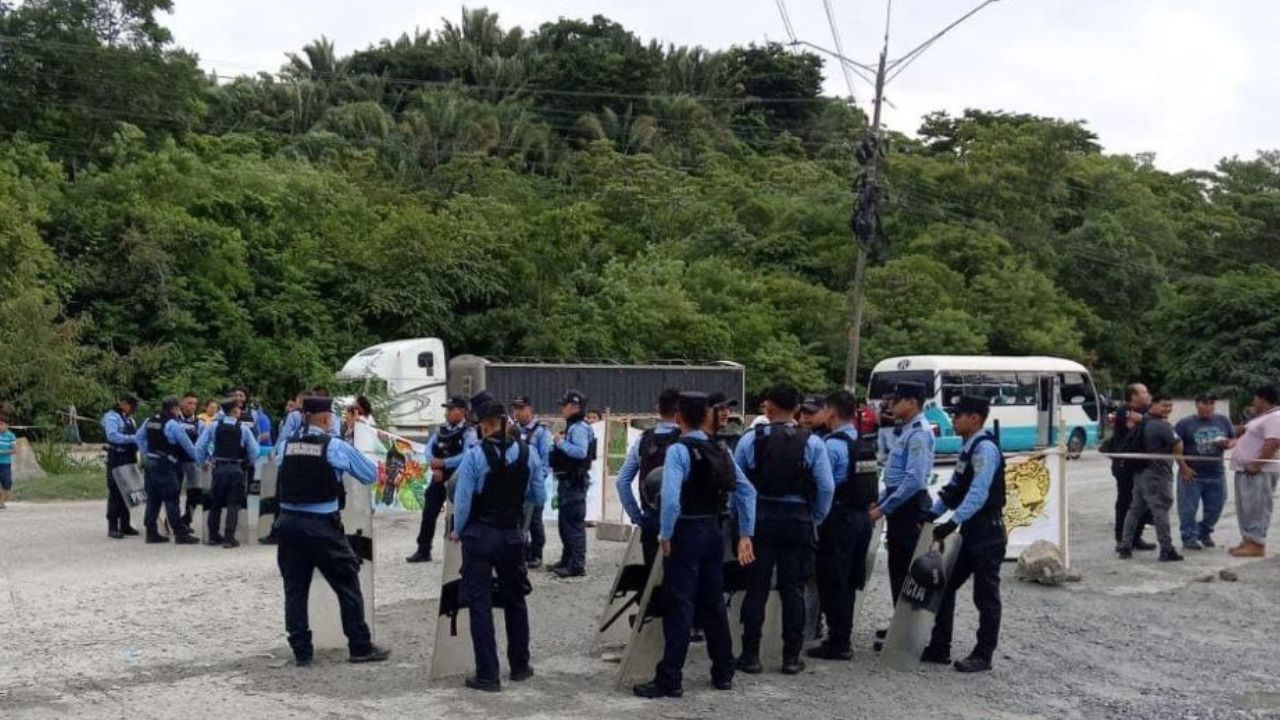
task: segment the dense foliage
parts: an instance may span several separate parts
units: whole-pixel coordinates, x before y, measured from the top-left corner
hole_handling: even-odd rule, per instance
[[[472,9],[437,33],[419,33],[341,56],[324,37],[300,51],[274,76],[206,77],[190,53],[174,47],[159,18],[171,0],[30,0],[0,8],[0,399],[23,417],[40,417],[69,402],[92,405],[127,387],[147,397],[189,388],[209,394],[232,382],[247,382],[274,403],[303,383],[325,377],[353,351],[380,340],[421,335],[442,336],[452,351],[573,359],[731,358],[746,363],[752,390],[782,377],[816,390],[842,380],[853,257],[849,226],[854,149],[866,130],[865,115],[844,101],[821,96],[821,59],[770,44],[711,51],[647,43],[608,19],[559,20],[530,31],[503,28],[494,14]],[[862,368],[896,353],[1049,353],[1085,360],[1111,383],[1142,376],[1182,392],[1240,389],[1276,374],[1280,283],[1280,152],[1223,161],[1213,172],[1168,174],[1144,157],[1107,155],[1082,123],[998,112],[927,116],[917,137],[894,137],[888,154],[884,236],[870,271]]]

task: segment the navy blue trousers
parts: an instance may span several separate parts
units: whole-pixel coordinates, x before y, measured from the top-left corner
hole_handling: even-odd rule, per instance
[[[665,688],[681,688],[683,671],[695,617],[704,632],[708,654],[712,662],[711,674],[714,681],[731,681],[734,675],[732,644],[724,598],[723,564],[724,560],[724,541],[717,519],[678,519],[671,542],[671,555],[664,559],[663,606],[664,655],[656,668],[656,683]]]

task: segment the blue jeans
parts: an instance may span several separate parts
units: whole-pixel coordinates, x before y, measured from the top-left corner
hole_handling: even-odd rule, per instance
[[[1179,480],[1177,504],[1182,542],[1211,536],[1224,507],[1226,497],[1225,478],[1198,478],[1189,484]],[[1203,518],[1197,523],[1196,516],[1201,503],[1203,503]]]

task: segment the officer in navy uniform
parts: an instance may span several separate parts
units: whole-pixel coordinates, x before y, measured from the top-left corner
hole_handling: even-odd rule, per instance
[[[337,596],[343,630],[347,638],[351,663],[385,661],[391,652],[374,645],[364,615],[364,604],[359,582],[359,558],[344,533],[339,512],[339,499],[343,492],[342,473],[348,473],[366,486],[376,481],[377,467],[349,444],[329,434],[332,408],[330,398],[309,396],[302,401],[303,424],[296,434],[282,441],[285,446],[278,475],[280,509],[273,532],[277,539],[277,562],[283,580],[286,632],[298,667],[310,666],[314,653],[308,615],[308,601],[313,574],[318,570]]]
[[[222,544],[224,548],[233,548],[239,545],[235,537],[238,525],[239,511],[246,503],[247,479],[243,468],[248,458],[256,458],[260,447],[253,431],[239,423],[241,408],[235,400],[227,400],[222,403],[223,416],[202,431],[195,446],[197,461],[203,464],[212,463],[212,482],[207,519],[207,544],[211,546]],[[224,534],[219,532],[223,508],[227,510]]]
[[[163,543],[169,541],[169,537],[159,534],[157,523],[160,507],[164,506],[168,522],[176,544],[199,544],[181,518],[178,505],[179,475],[185,457],[195,457],[195,449],[178,419],[180,401],[175,397],[168,397],[163,400],[161,412],[147,420],[134,436],[139,451],[148,459],[145,469],[145,483],[147,499],[144,521],[147,543]]]
[[[551,446],[551,434],[549,428],[537,418],[533,404],[527,395],[517,395],[510,404],[516,435],[534,451],[539,461],[540,475],[534,480],[543,485],[543,494],[545,498],[545,485],[549,471],[549,454]],[[541,567],[546,538],[543,519],[545,500],[539,505],[526,507],[526,566],[531,569]]]
[[[858,473],[859,456],[871,456],[870,447],[864,452],[854,423],[857,412],[856,398],[849,392],[841,389],[827,397],[824,403],[829,412],[828,422],[831,431],[824,440],[831,464],[835,490],[831,512],[819,528],[816,576],[821,607],[829,628],[826,641],[806,652],[811,659],[848,660],[852,657],[851,637],[853,614],[857,591],[863,588],[866,573],[865,560],[873,529],[869,511],[876,499],[878,487],[874,464],[867,473]]]
[[[645,568],[651,567],[657,555],[659,542],[659,500],[661,484],[651,485],[654,472],[663,466],[668,448],[678,441],[681,435],[676,416],[681,394],[675,387],[662,390],[657,399],[657,410],[660,419],[654,427],[646,429],[628,449],[624,462],[616,478],[615,486],[624,510],[633,524],[639,527]],[[639,501],[632,487],[634,479],[639,478]]]
[[[542,467],[536,451],[518,437],[513,439],[507,431],[505,411],[500,402],[474,408],[484,440],[466,452],[456,475],[454,495],[454,528],[451,539],[462,543],[462,562],[459,604],[468,608],[477,673],[464,681],[468,688],[493,692],[501,689],[492,607],[495,595],[499,596],[504,611],[510,679],[516,683],[534,676],[530,662],[528,613],[525,598],[531,590],[525,560],[524,517],[526,505],[540,506],[546,501]]]
[[[921,413],[927,389],[921,383],[905,382],[897,384],[894,390],[891,411],[897,423],[888,440],[889,450],[883,477],[885,487],[871,513],[872,522],[887,517],[886,544],[892,601],[896,603],[903,582],[908,572],[922,525],[929,520],[931,501],[927,489],[934,462],[934,440],[932,432]],[[876,633],[882,639],[885,631]]]
[[[107,506],[108,536],[114,539],[139,535],[138,530],[131,526],[129,506],[121,494],[112,475],[113,468],[138,463],[138,452],[135,437],[137,429],[133,416],[138,406],[138,399],[129,393],[119,397],[115,408],[105,413],[101,421],[106,437],[106,479],[108,490]]]
[[[782,606],[783,674],[797,674],[805,668],[800,656],[804,640],[805,610],[804,585],[813,571],[815,527],[823,522],[830,509],[834,488],[829,459],[822,441],[793,422],[800,395],[792,388],[779,385],[768,392],[764,405],[769,422],[743,435],[735,452],[736,460],[757,491],[755,550],[757,561],[751,568],[741,614],[743,628],[742,651],[735,667],[745,673],[759,673],[763,670],[758,657],[766,604],[776,569],[776,585]]]
[[[688,392],[680,394],[678,417],[681,438],[668,448],[664,461],[659,535],[664,562],[662,605],[664,652],[652,681],[633,686],[633,693],[644,698],[679,697],[683,695],[683,671],[695,616],[703,626],[711,667],[712,685],[716,690],[731,691],[734,672],[732,644],[724,600],[724,564],[725,540],[722,521],[729,511],[729,500],[732,495],[739,533],[737,553],[739,563],[745,566],[754,562],[752,539],[754,533],[756,492],[726,448],[702,431],[708,410],[707,394]]]
[[[557,438],[549,455],[549,462],[557,481],[558,513],[558,526],[563,548],[561,561],[552,568],[556,576],[562,578],[581,576],[585,574],[587,543],[585,522],[587,493],[590,480],[590,469],[596,457],[595,434],[585,418],[587,398],[577,390],[567,390],[560,400],[561,414],[566,423],[565,431]]]
[[[437,430],[427,443],[425,456],[431,470],[431,477],[424,494],[423,514],[417,539],[417,550],[405,560],[410,563],[431,562],[431,552],[436,533],[436,525],[447,498],[446,485],[462,461],[463,453],[477,442],[474,427],[467,422],[469,403],[466,397],[454,396],[446,404],[446,425]]]
[[[951,480],[941,491],[931,510],[936,519],[950,510],[950,518],[934,527],[934,540],[943,540],[958,529],[963,541],[947,584],[947,590],[936,616],[931,640],[922,657],[923,662],[949,664],[956,593],[969,578],[973,578],[973,600],[979,614],[977,642],[971,654],[953,665],[959,672],[977,672],[990,670],[997,643],[1001,619],[1000,572],[1006,549],[1007,537],[1003,519],[1006,492],[1004,460],[996,439],[991,432],[983,429],[989,414],[989,402],[985,398],[964,396],[952,410],[954,430],[965,440]]]

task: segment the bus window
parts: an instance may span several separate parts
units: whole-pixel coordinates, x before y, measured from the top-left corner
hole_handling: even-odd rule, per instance
[[[1015,373],[985,373],[984,378],[984,385],[990,389],[988,398],[992,406],[999,405],[1006,406],[1016,404],[1018,391]]]
[[[1060,374],[1060,402],[1064,405],[1080,406],[1085,404],[1089,396],[1087,376],[1082,373],[1069,372]]]
[[[872,376],[869,391],[869,397],[876,400],[880,399],[893,392],[894,386],[904,382],[912,382],[924,385],[926,390],[926,399],[932,399],[935,388],[933,370],[921,370],[919,371],[895,371],[878,373]]]
[[[1033,406],[1037,404],[1038,396],[1038,384],[1037,375],[1033,373],[1016,373],[1018,404],[1021,405]]]
[[[941,386],[942,402],[944,409],[951,410],[958,402],[959,398],[965,394],[965,389],[962,377],[959,374],[943,372],[941,376]]]

